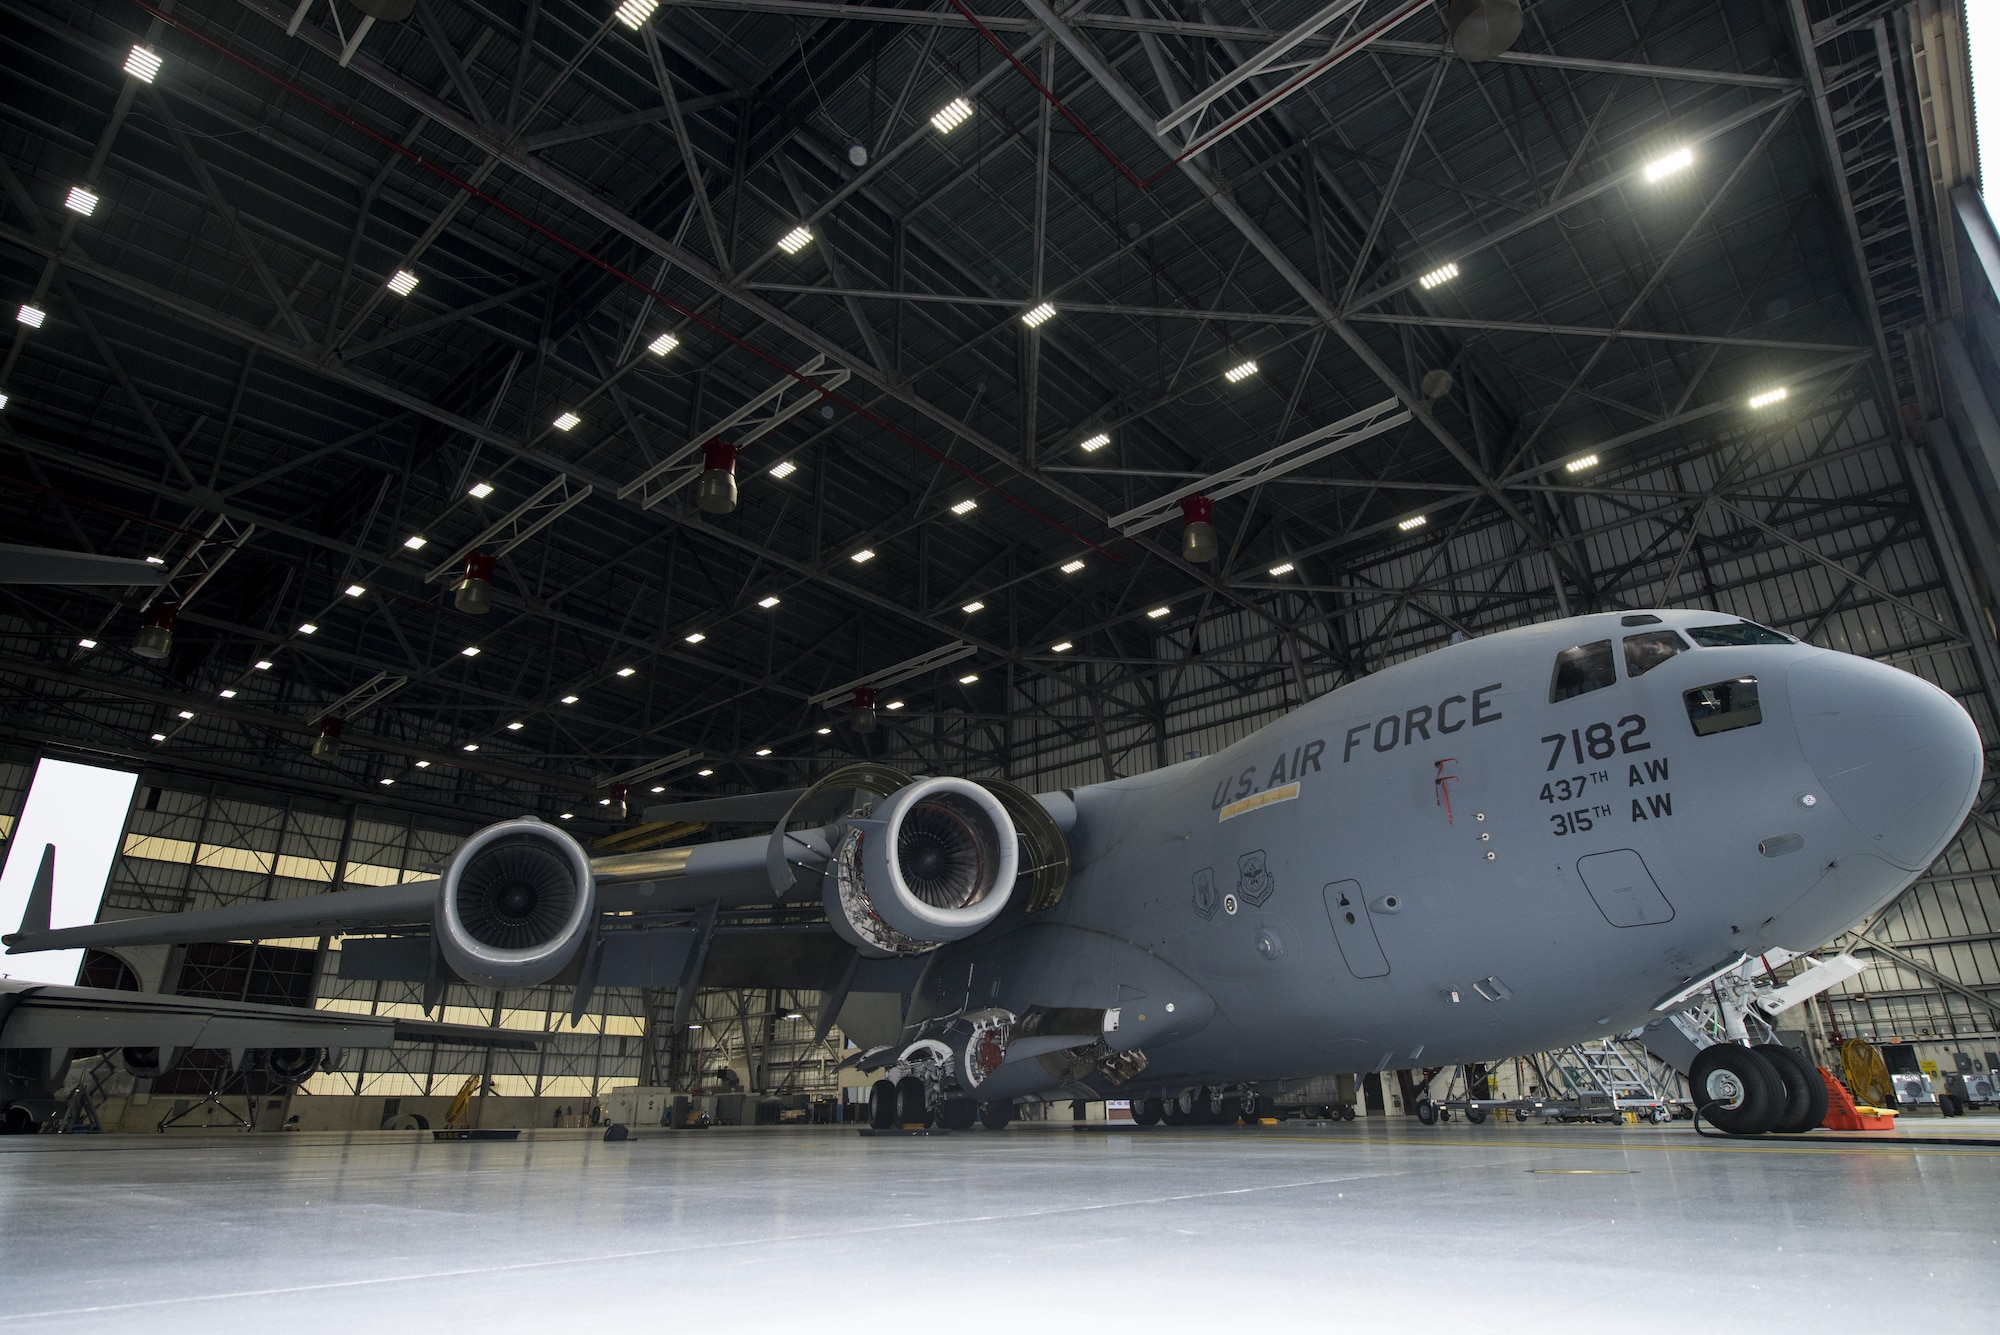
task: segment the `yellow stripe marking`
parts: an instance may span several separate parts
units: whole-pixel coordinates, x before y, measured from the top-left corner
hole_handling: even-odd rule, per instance
[[[1218,823],[1266,806],[1295,799],[1300,795],[1300,783],[1294,782],[1268,790],[1225,805],[1219,810]]]

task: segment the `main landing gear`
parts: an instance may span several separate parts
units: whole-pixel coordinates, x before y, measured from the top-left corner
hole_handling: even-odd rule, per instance
[[[1800,1134],[1819,1126],[1826,1116],[1828,1094],[1822,1076],[1791,1049],[1775,1042],[1751,1046],[1724,1041],[1701,1050],[1692,1061],[1688,1077],[1690,1094],[1699,1115],[1723,1132],[1735,1135]]]
[[[983,1102],[958,1094],[947,1094],[932,1098],[924,1080],[912,1074],[896,1079],[878,1079],[871,1088],[869,1125],[875,1130],[940,1127],[949,1131],[969,1131],[976,1123],[990,1130],[1005,1130],[1015,1115],[1011,1101]]]
[[[1131,1104],[1134,1124],[1139,1127],[1151,1127],[1163,1123],[1170,1126],[1216,1126],[1237,1124],[1256,1125],[1262,1118],[1273,1115],[1270,1097],[1249,1089],[1199,1086],[1165,1097],[1134,1097]]]

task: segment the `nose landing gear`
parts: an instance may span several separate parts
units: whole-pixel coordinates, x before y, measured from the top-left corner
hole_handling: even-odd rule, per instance
[[[1688,1075],[1690,1094],[1700,1116],[1725,1133],[1734,1135],[1801,1134],[1820,1125],[1826,1116],[1828,1094],[1822,1076],[1789,1048],[1772,1042],[1749,1047],[1722,1041],[1697,1053]]]

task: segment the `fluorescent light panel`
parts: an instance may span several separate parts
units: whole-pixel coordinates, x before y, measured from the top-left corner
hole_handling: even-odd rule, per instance
[[[1080,559],[1074,559],[1060,566],[1062,573],[1069,574],[1075,573],[1083,569],[1086,564]]]
[[[1565,465],[1566,471],[1572,474],[1583,472],[1596,467],[1600,462],[1598,457],[1594,454],[1589,454],[1569,461]]]
[[[636,668],[627,666],[619,668],[615,675],[621,678],[628,678],[636,674]]]
[[[140,45],[134,45],[130,50],[123,67],[127,74],[145,83],[151,84],[155,79],[162,66],[162,58],[150,48]]]
[[[1292,572],[1296,568],[1292,562],[1284,562],[1269,568],[1268,574],[1273,577],[1281,576]]]
[[[484,499],[492,494],[495,489],[490,483],[482,481],[473,485],[468,491],[468,495],[475,499]]]
[[[1785,400],[1788,396],[1788,389],[1782,385],[1753,395],[1748,402],[1748,406],[1753,409],[1760,409]]]
[[[420,535],[412,535],[405,539],[403,544],[405,548],[413,551],[422,549],[427,543],[427,539]]]
[[[953,514],[962,516],[968,514],[977,508],[977,501],[968,498],[952,505],[950,509]]]
[[[974,600],[962,606],[962,612],[969,614],[975,613],[984,609],[985,605],[982,600]]]
[[[1427,523],[1427,515],[1417,515],[1405,519],[1398,522],[1397,526],[1400,531],[1408,532],[1423,526]]]
[[[1230,384],[1239,383],[1257,373],[1259,368],[1255,360],[1251,358],[1225,371],[1225,378]]]
[[[978,674],[974,673],[968,673],[961,676],[958,680],[961,685],[967,685],[975,683],[979,680]]]
[[[777,596],[773,595],[759,600],[757,605],[761,608],[768,610],[773,608],[780,604],[780,600]]]
[[[930,124],[941,134],[947,134],[972,116],[973,110],[972,104],[965,98],[959,96],[933,114]]]
[[[657,8],[658,0],[624,0],[614,12],[615,18],[633,31],[639,31]]]
[[[1109,433],[1099,432],[1080,442],[1080,449],[1086,452],[1093,452],[1106,446],[1110,443]]]
[[[99,201],[99,195],[80,185],[70,188],[65,201],[65,208],[84,217],[92,216]]]
[[[789,255],[795,255],[813,240],[813,234],[809,228],[799,224],[776,243],[782,251]]]
[[[649,344],[648,349],[653,355],[664,356],[675,350],[678,346],[680,341],[676,335],[670,332],[666,332],[661,334]]]
[[[699,644],[707,638],[704,632],[695,631],[688,634],[683,638],[685,642],[691,644]]]
[[[38,329],[42,327],[46,318],[46,312],[42,309],[31,304],[24,303],[18,309],[16,318],[17,322],[30,328]]]
[[[1647,164],[1644,170],[1645,179],[1649,182],[1656,182],[1668,176],[1691,167],[1693,161],[1691,148],[1682,147]]]
[[[1022,315],[1022,321],[1030,329],[1038,328],[1054,316],[1057,311],[1052,302],[1043,301]]]
[[[875,558],[876,554],[872,549],[864,548],[852,553],[850,559],[857,564],[863,564]]]
[[[1146,614],[1149,619],[1159,619],[1165,617],[1170,614],[1170,607],[1163,605],[1149,610]]]
[[[1449,262],[1423,274],[1419,280],[1420,287],[1429,291],[1459,276],[1460,270],[1455,262]]]
[[[408,296],[418,284],[419,278],[409,271],[398,269],[386,283],[388,288],[399,296]]]
[[[1073,647],[1072,641],[1062,641],[1052,645],[1052,652],[1059,653],[1069,652]]]
[[[797,466],[790,460],[783,460],[768,470],[770,477],[781,480],[789,476],[797,470]]]
[[[367,591],[365,587],[358,584],[350,584],[344,589],[345,596],[356,597],[364,596]]]
[[[581,422],[581,418],[573,412],[565,411],[551,423],[555,429],[566,432],[572,429]]]

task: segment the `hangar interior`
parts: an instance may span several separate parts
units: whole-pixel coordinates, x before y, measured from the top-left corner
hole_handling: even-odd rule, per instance
[[[1953,0],[1531,0],[1506,50],[1475,50],[1481,3],[1146,0],[921,5],[772,0],[4,1],[0,261],[13,318],[0,371],[0,507],[7,542],[154,562],[156,587],[0,586],[0,830],[11,832],[43,756],[138,772],[101,908],[110,919],[421,880],[483,823],[529,813],[617,853],[714,836],[646,820],[647,806],[803,786],[853,761],[1058,791],[1215,753],[1308,700],[1446,645],[1573,614],[1679,606],[1723,611],[1929,679],[2000,741],[2000,236],[1982,199],[1965,15]],[[518,990],[355,977],[336,936],[163,947],[86,960],[84,981],[553,1034],[532,1052],[404,1046],[313,1074],[279,1112],[307,1127],[367,1128],[443,1104],[472,1075],[488,1125],[550,1126],[629,1086],[838,1099],[844,1031],[820,1023],[828,990],[773,986],[758,967],[756,920],[675,985],[598,988],[575,1023],[568,980]],[[1906,1044],[1941,1071],[2000,1046],[2000,793],[1988,782],[1958,837],[1907,895],[1838,942],[1867,968],[1805,1005],[1807,1039]],[[199,1062],[138,1085],[118,1111],[136,1129],[223,1078]]]

